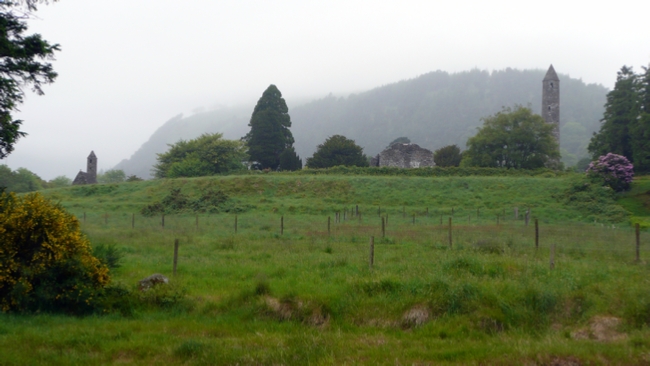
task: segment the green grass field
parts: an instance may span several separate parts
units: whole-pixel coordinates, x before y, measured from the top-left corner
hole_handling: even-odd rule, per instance
[[[541,364],[556,365],[593,364],[644,364],[650,362],[650,232],[641,230],[640,262],[636,262],[635,232],[630,223],[650,217],[642,201],[650,180],[638,179],[631,192],[617,197],[572,175],[553,177],[412,177],[269,174],[129,183],[66,188],[42,192],[78,216],[94,247],[116,246],[124,255],[120,267],[112,271],[114,284],[133,291],[113,313],[83,317],[42,314],[30,315],[0,314],[0,364],[96,364],[119,363],[152,364]],[[222,191],[230,198],[219,212],[166,214],[147,217],[138,214],[143,207],[164,199],[176,187],[193,200],[209,189]],[[137,281],[156,272],[171,277],[171,284],[146,292],[137,291]],[[179,239],[178,269],[173,277],[173,245]],[[370,238],[374,236],[374,266],[369,266]],[[539,248],[535,246],[535,218],[539,224]],[[524,222],[525,210],[532,210],[529,225]],[[380,216],[388,220],[383,236]],[[555,268],[549,268],[552,246]],[[336,211],[347,219],[335,222]],[[452,222],[450,245],[449,217]]]

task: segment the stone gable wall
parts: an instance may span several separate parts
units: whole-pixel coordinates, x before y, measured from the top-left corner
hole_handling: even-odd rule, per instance
[[[393,145],[381,152],[378,156],[377,162],[378,166],[383,166],[407,168],[431,167],[435,165],[433,158],[433,154],[430,150],[419,147],[417,144],[404,144],[398,143]]]

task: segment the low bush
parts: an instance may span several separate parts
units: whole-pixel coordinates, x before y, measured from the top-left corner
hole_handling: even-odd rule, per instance
[[[95,307],[103,289],[109,282],[109,268],[93,255],[89,242],[81,232],[77,219],[58,205],[46,199],[38,193],[18,197],[12,194],[0,194],[0,309],[5,312],[10,311],[48,311],[78,314],[92,311]]]

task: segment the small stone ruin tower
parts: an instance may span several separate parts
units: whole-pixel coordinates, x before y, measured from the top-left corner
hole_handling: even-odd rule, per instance
[[[97,183],[97,158],[93,150],[87,158],[87,172],[80,171],[75,178],[72,184],[74,185],[93,184]]]
[[[551,64],[543,80],[542,107],[542,115],[547,123],[555,125],[554,126],[553,134],[558,144],[560,143],[560,81],[552,65]]]

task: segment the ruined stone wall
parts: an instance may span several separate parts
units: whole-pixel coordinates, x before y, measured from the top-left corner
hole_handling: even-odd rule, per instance
[[[381,166],[391,166],[403,168],[409,168],[430,167],[435,165],[433,158],[433,154],[430,150],[419,147],[417,144],[404,144],[398,143],[390,146],[379,154],[378,165]]]

